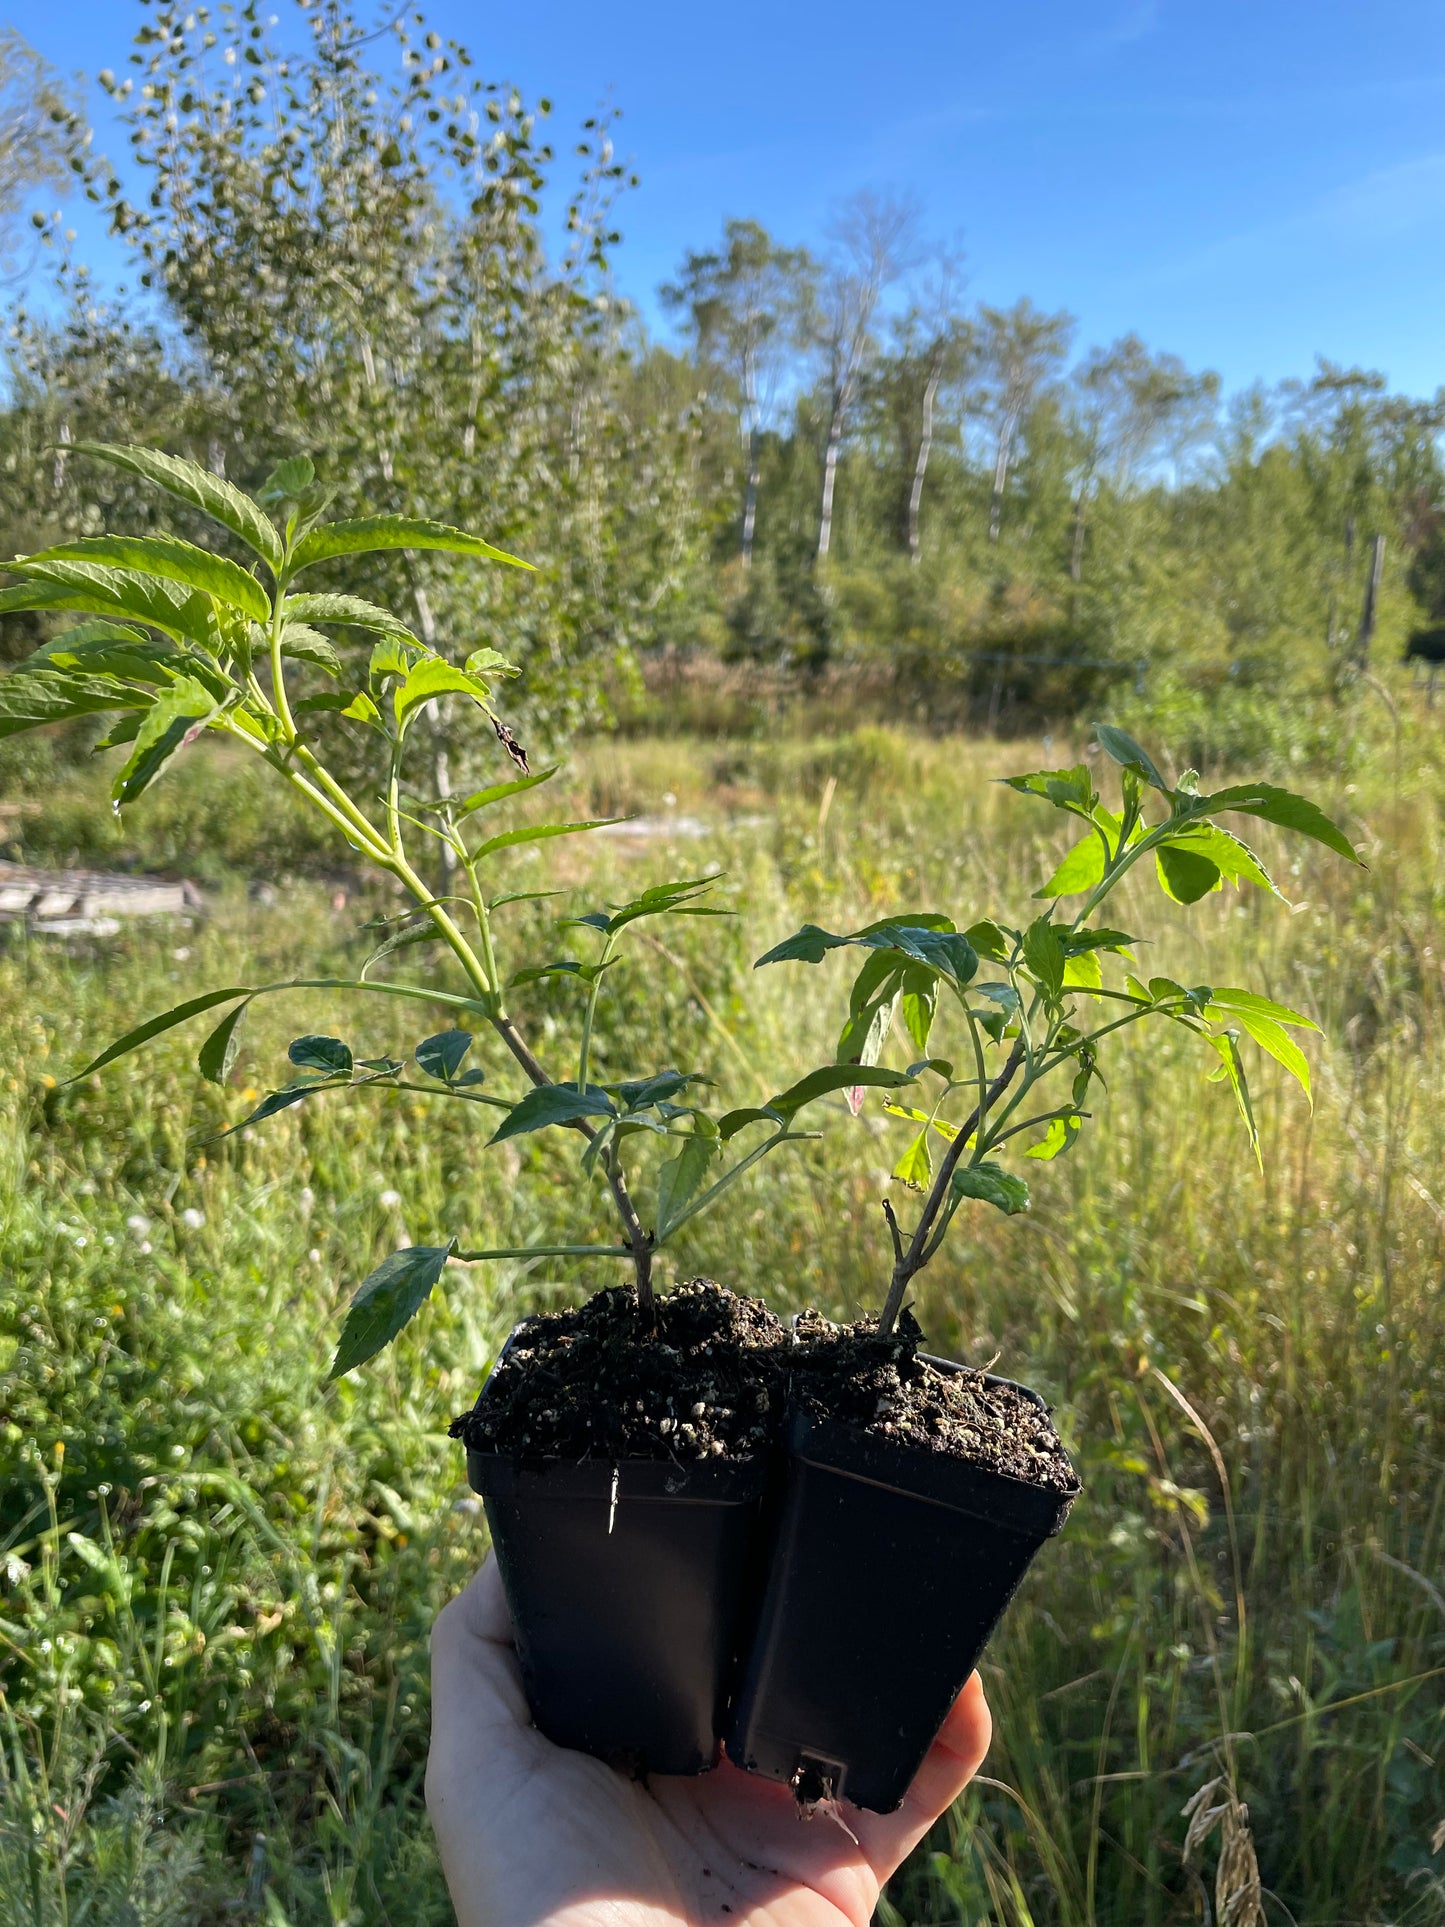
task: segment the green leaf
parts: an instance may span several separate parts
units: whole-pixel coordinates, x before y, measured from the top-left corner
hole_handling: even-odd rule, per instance
[[[849,1016],[838,1039],[835,1055],[836,1061],[857,1064],[875,1064],[886,1040],[901,993],[905,969],[917,967],[902,964],[894,953],[876,952],[868,957],[858,974],[850,994]]]
[[[820,963],[829,951],[844,945],[850,940],[846,937],[833,935],[812,924],[807,924],[791,937],[784,940],[756,960],[754,969],[785,961],[800,961],[812,964]]]
[[[1035,920],[1023,933],[1022,944],[1023,961],[1048,998],[1057,998],[1063,990],[1066,955],[1061,935],[1047,914]]]
[[[394,691],[393,700],[398,725],[405,725],[419,709],[432,700],[450,694],[464,694],[486,710],[491,692],[485,682],[439,657],[428,657],[414,664]]]
[[[1297,832],[1321,843],[1336,853],[1364,867],[1361,859],[1342,831],[1316,805],[1290,791],[1265,783],[1235,785],[1200,800],[1200,814],[1211,816],[1226,811],[1244,813]]]
[[[224,1085],[231,1074],[239,1051],[241,1026],[250,1000],[244,1000],[228,1013],[201,1046],[197,1061],[198,1070],[204,1078],[218,1085]]]
[[[1050,899],[1091,890],[1102,880],[1105,864],[1105,849],[1100,835],[1091,834],[1073,847],[1041,888],[1034,893],[1037,898]]]
[[[1166,895],[1181,904],[1193,904],[1211,892],[1221,888],[1223,879],[1219,867],[1210,859],[1176,843],[1165,843],[1156,851],[1156,866],[1160,884]]]
[[[469,653],[463,665],[468,673],[484,678],[501,676],[514,677],[521,675],[521,668],[498,651],[490,647],[484,646]],[[531,567],[525,563],[517,566]]]
[[[361,691],[339,712],[343,717],[360,721],[378,727],[382,724],[380,713],[372,699],[365,691]]]
[[[192,462],[139,447],[82,441],[71,445],[73,453],[96,459],[144,479],[203,512],[236,535],[265,560],[274,572],[280,569],[284,551],[279,533],[254,503],[235,486]]]
[[[560,824],[528,826],[499,834],[486,840],[479,845],[474,855],[474,861],[504,849],[562,836],[582,833],[609,824],[628,820],[625,818],[612,818]]]
[[[885,1098],[882,1107],[886,1115],[929,1126],[947,1142],[955,1141],[959,1133],[959,1127],[948,1120],[916,1106],[910,1106]],[[909,1067],[915,1075],[925,1068],[938,1068],[942,1060],[927,1060],[926,1064]],[[947,1072],[951,1072],[952,1066],[947,1066]]]
[[[175,754],[196,738],[221,709],[214,694],[194,678],[181,676],[154,700],[139,728],[130,755],[112,783],[111,796],[117,808],[132,802],[159,776]]]
[[[917,1049],[926,1056],[937,1003],[937,982],[926,969],[914,964],[906,967],[902,975],[901,1013],[904,1027]],[[978,968],[976,952],[974,956],[974,969]]]
[[[306,456],[296,456],[283,459],[278,463],[261,487],[260,493],[261,499],[279,502],[299,502],[313,486],[316,474],[314,463]]]
[[[1095,724],[1095,733],[1099,744],[1114,761],[1127,769],[1133,770],[1153,787],[1167,795],[1173,794],[1152,759],[1133,737],[1121,729],[1105,724]]]
[[[423,647],[407,626],[389,612],[362,598],[344,594],[296,594],[286,596],[281,604],[284,621],[306,624],[325,622],[361,628],[411,644],[419,650]]]
[[[1277,1021],[1253,1011],[1223,1006],[1216,1000],[1206,1007],[1205,1016],[1218,1021],[1227,1021],[1232,1017],[1260,1047],[1284,1066],[1299,1082],[1312,1106],[1312,1097],[1309,1064],[1302,1050]]]
[[[320,526],[306,535],[293,552],[291,572],[296,573],[319,562],[338,556],[411,549],[439,551],[484,558],[531,571],[535,567],[473,535],[440,522],[397,515],[387,515],[339,521]]]
[[[126,618],[206,648],[215,640],[213,604],[208,596],[180,584],[91,562],[58,561],[51,563],[7,564],[26,579],[0,593],[0,612],[51,609],[101,616]]]
[[[778,1112],[770,1108],[758,1107],[744,1107],[724,1114],[718,1121],[719,1137],[726,1143],[746,1126],[755,1122],[767,1122],[779,1127],[787,1122]]]
[[[960,1166],[955,1169],[951,1181],[951,1192],[955,1200],[970,1198],[989,1203],[1007,1215],[1015,1215],[1030,1208],[1030,1198],[1027,1183],[990,1161],[973,1166]]]
[[[225,1003],[250,996],[248,986],[233,986],[207,993],[186,1001],[155,1017],[149,1018],[113,1042],[69,1081],[74,1082],[84,1078],[190,1018]]]
[[[262,624],[270,620],[271,601],[259,582],[237,563],[174,536],[157,534],[141,537],[105,534],[60,544],[16,560],[28,566],[56,562],[98,562],[142,575],[173,581],[216,598]]]
[[[993,920],[984,919],[970,927],[963,933],[979,956],[993,963],[1006,964],[1011,953],[1009,937]]]
[[[413,1054],[417,1064],[426,1074],[441,1081],[451,1083],[455,1078],[458,1070],[474,1041],[473,1034],[461,1028],[454,1028],[429,1037],[418,1044]]]
[[[1178,849],[1213,862],[1223,878],[1235,882],[1248,882],[1280,898],[1280,893],[1252,850],[1229,832],[1214,824],[1202,823],[1189,826],[1170,838],[1166,847]]]
[[[82,676],[70,671],[35,669],[12,674],[0,679],[0,738],[81,715],[123,708],[145,709],[150,706],[153,696],[107,678]]]
[[[908,1145],[891,1174],[892,1178],[915,1190],[923,1191],[931,1179],[932,1165],[928,1129],[926,1125]]]
[[[565,958],[553,961],[545,965],[528,968],[516,972],[509,981],[508,988],[523,987],[531,983],[566,976],[590,985],[619,959],[614,958],[606,965],[600,964],[587,965],[576,959]]]
[[[337,1038],[326,1035],[309,1034],[293,1041],[288,1050],[289,1060],[298,1067],[312,1069],[329,1076],[351,1076],[354,1066],[353,1054],[348,1046]]]
[[[880,1066],[832,1064],[815,1070],[784,1091],[768,1100],[767,1110],[778,1114],[790,1121],[799,1109],[818,1098],[836,1091],[857,1087],[899,1088],[916,1081],[906,1073]]]
[[[1211,991],[1212,1002],[1232,1013],[1250,1013],[1273,1020],[1277,1023],[1318,1032],[1321,1026],[1301,1013],[1254,993],[1235,987],[1217,987]]]
[[[235,1124],[217,1134],[216,1141],[241,1133],[320,1092],[336,1088],[335,1084],[326,1080],[308,1078],[295,1080],[265,1096],[253,1110]]]
[[[411,1246],[390,1255],[362,1284],[352,1300],[328,1377],[333,1380],[368,1360],[394,1339],[421,1307],[439,1281],[455,1245],[455,1240],[444,1247]]]
[[[449,800],[426,805],[430,809],[442,809],[450,807],[459,821],[477,811],[550,780],[557,772],[559,766],[555,766],[522,777],[490,785],[456,802]]]
[[[701,1116],[696,1119],[693,1134],[687,1139],[678,1155],[660,1166],[657,1178],[657,1238],[664,1240],[710,1175],[714,1162],[720,1155],[720,1141],[716,1125]]]
[[[1077,931],[1064,930],[1061,934],[1067,955],[1075,955],[1094,950],[1105,950],[1126,953],[1141,940],[1118,929],[1104,927],[1090,928],[1086,927]]]
[[[1081,1120],[1077,1114],[1070,1113],[1050,1120],[1043,1138],[1030,1147],[1024,1155],[1037,1160],[1051,1160],[1071,1149],[1081,1130]]]
[[[93,754],[132,743],[139,731],[143,718],[143,711],[130,711],[116,720],[93,746]]]
[[[644,1079],[623,1082],[605,1087],[616,1098],[623,1111],[628,1114],[651,1107],[676,1095],[692,1083],[706,1081],[692,1074],[685,1074],[669,1069]]]
[[[1036,795],[1071,813],[1089,815],[1099,800],[1088,766],[1082,763],[1065,769],[1033,772],[1023,775],[1001,779],[1004,784],[1020,793]]]
[[[489,1142],[495,1144],[510,1138],[554,1125],[574,1124],[582,1119],[599,1116],[611,1118],[617,1116],[616,1107],[604,1091],[592,1084],[582,1091],[575,1083],[553,1083],[534,1087],[515,1105]]]
[[[1222,1072],[1230,1085],[1258,1165],[1262,1172],[1263,1164],[1258,1128],[1254,1116],[1244,1068],[1235,1036],[1230,1032],[1208,1034],[1208,1042],[1221,1058]]]
[[[716,875],[677,880],[649,887],[637,897],[621,905],[608,906],[612,913],[607,919],[605,927],[609,933],[614,933],[635,921],[652,916],[681,914],[686,915],[724,916],[732,913],[697,905],[696,899],[711,890],[720,879]]]
[[[1087,991],[1096,991],[1102,988],[1102,973],[1097,951],[1087,951],[1066,958],[1063,977],[1063,988]]]
[[[301,623],[289,623],[282,629],[281,650],[283,656],[310,663],[333,677],[340,677],[342,670],[341,660],[333,644],[321,633]]]

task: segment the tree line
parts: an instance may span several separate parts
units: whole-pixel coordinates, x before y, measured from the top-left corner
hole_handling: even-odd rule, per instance
[[[127,145],[123,159],[100,156],[75,103],[14,34],[1,38],[0,254],[12,279],[36,273],[26,249],[44,250],[52,292],[38,309],[15,311],[0,435],[0,537],[16,551],[127,516],[142,527],[158,508],[67,456],[66,443],[92,436],[158,442],[251,485],[287,454],[311,455],[343,512],[395,509],[473,526],[541,565],[535,577],[387,561],[367,589],[404,600],[427,639],[494,643],[525,665],[524,706],[536,727],[559,737],[627,700],[647,659],[736,660],[800,679],[846,665],[899,700],[923,690],[929,712],[1027,719],[1069,714],[1120,683],[1204,714],[1340,697],[1425,622],[1445,618],[1440,441],[1445,401],[1394,394],[1378,372],[1320,362],[1309,377],[1225,397],[1219,379],[1136,337],[1090,347],[1068,313],[973,301],[963,251],[932,239],[918,205],[882,191],[855,194],[809,246],[734,218],[659,291],[675,338],[652,338],[619,290],[621,208],[630,183],[605,120],[588,120],[562,160],[547,135],[550,107],[477,74],[467,54],[411,12],[373,28],[341,0],[295,0],[278,30],[254,3],[211,9],[137,0],[138,29],[120,72],[101,71]],[[67,173],[102,211],[132,265],[131,290],[102,296],[56,225],[23,210]],[[0,654],[12,660],[36,645],[29,618],[0,629]]]

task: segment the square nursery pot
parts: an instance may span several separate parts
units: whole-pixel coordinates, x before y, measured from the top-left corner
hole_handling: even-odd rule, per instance
[[[482,1497],[512,1619],[524,1681],[535,1724],[551,1741],[592,1754],[634,1774],[696,1775],[713,1767],[736,1671],[739,1636],[756,1588],[760,1518],[769,1469],[767,1461],[683,1463],[634,1459],[581,1461],[515,1459],[468,1450],[468,1482]]]
[[[895,1811],[1034,1555],[1063,1525],[1079,1488],[1065,1495],[924,1448],[897,1444],[794,1408],[785,1423],[786,1470],[768,1577],[726,1738],[728,1757],[749,1770],[792,1785],[800,1801],[838,1797],[877,1812]],[[939,1370],[963,1370],[949,1360],[929,1359]]]

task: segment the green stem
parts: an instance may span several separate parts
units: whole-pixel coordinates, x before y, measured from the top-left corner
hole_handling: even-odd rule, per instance
[[[455,1260],[470,1262],[490,1260],[573,1257],[633,1257],[632,1248],[628,1245],[606,1246],[571,1245],[541,1246],[455,1251],[452,1255]]]
[[[948,1201],[952,1176],[963,1156],[965,1147],[978,1127],[980,1113],[1008,1088],[1024,1059],[1025,1048],[1021,1032],[1000,1072],[981,1094],[979,1106],[961,1128],[942,1160],[903,1258],[894,1265],[889,1291],[879,1319],[879,1334],[886,1337],[893,1331],[910,1280],[928,1259],[930,1233]]]
[[[604,971],[611,959],[615,945],[614,935],[609,932],[603,946],[597,972],[592,981],[585,1009],[579,1050],[577,1080],[579,1089],[586,1090],[589,1068],[590,1051],[594,1022]]]

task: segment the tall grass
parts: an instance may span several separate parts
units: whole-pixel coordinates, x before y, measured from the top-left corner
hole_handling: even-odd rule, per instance
[[[485,1154],[466,1121],[403,1096],[321,1101],[236,1140],[207,1141],[279,1072],[286,1037],[321,1027],[381,1050],[437,1027],[364,1005],[261,1006],[231,1092],[200,1084],[181,1036],[76,1087],[61,1082],[99,1042],[190,986],[358,961],[372,894],[288,828],[274,908],[252,901],[244,872],[271,869],[267,822],[226,768],[197,767],[127,829],[140,855],[178,859],[177,822],[229,825],[210,915],[196,927],[145,925],[81,951],[11,934],[0,963],[0,1918],[19,1923],[425,1923],[449,1918],[419,1802],[426,1727],[426,1625],[484,1550],[484,1528],[445,1433],[515,1315],[612,1280],[602,1269],[456,1275],[390,1355],[340,1386],[322,1384],[339,1311],[356,1280],[402,1237],[513,1243],[548,1227],[564,1144]],[[1314,1116],[1268,1065],[1255,1078],[1270,1175],[1261,1183],[1231,1108],[1180,1037],[1126,1052],[1078,1153],[1037,1170],[1026,1220],[974,1219],[920,1283],[918,1313],[936,1346],[1036,1383],[1054,1404],[1087,1486],[1064,1536],[1045,1551],[985,1663],[998,1735],[985,1777],[891,1886],[885,1921],[1139,1927],[1217,1919],[1218,1829],[1183,1860],[1192,1795],[1242,1802],[1271,1922],[1445,1923],[1445,1855],[1430,1850],[1445,1804],[1445,1042],[1439,761],[1422,724],[1376,774],[1315,775],[1320,800],[1348,817],[1372,864],[1354,873],[1325,854],[1283,866],[1292,911],[1225,893],[1167,921],[1155,968],[1274,990],[1321,1021]],[[825,970],[751,972],[751,959],[804,914],[836,927],[903,906],[1024,912],[1030,880],[1057,852],[1052,813],[979,780],[1020,765],[1020,750],[862,730],[843,740],[601,744],[569,777],[580,805],[702,817],[707,833],[569,846],[578,901],[718,863],[734,921],[661,927],[624,972],[597,1046],[604,1066],[703,1069],[747,1101],[778,1087],[837,1033],[842,982]],[[676,1264],[792,1305],[852,1313],[881,1296],[880,1177],[900,1148],[878,1120],[838,1113],[822,1146],[765,1169],[726,1222],[705,1223]],[[84,778],[44,818],[87,856]],[[528,993],[544,1050],[570,993],[555,984]],[[539,934],[554,905],[516,908]]]

